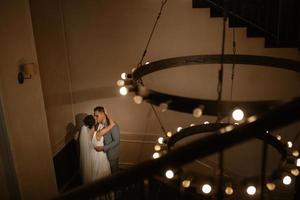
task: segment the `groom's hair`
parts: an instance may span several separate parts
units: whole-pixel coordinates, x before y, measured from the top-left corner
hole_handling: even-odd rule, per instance
[[[85,117],[83,121],[86,126],[90,129],[95,125],[95,120],[93,116],[91,115],[89,115]]]
[[[94,108],[94,113],[96,111],[105,113],[105,111],[104,107],[100,106],[98,106]]]
[[[110,123],[109,119],[106,114],[105,109],[103,106],[98,106],[94,108],[94,113],[95,111],[102,112],[104,113],[106,117],[107,125],[110,125]]]

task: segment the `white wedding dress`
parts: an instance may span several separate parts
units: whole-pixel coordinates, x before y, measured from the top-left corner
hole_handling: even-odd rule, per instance
[[[83,181],[84,184],[89,183],[92,181],[92,170],[91,151],[92,146],[93,148],[92,141],[92,137],[91,130],[86,126],[82,126],[79,137],[80,151],[80,169]]]
[[[107,157],[106,153],[102,151],[101,152],[97,152],[94,148],[91,149],[91,153],[92,173],[91,172],[92,181],[93,181],[106,176],[110,175],[111,173],[110,165]],[[93,147],[100,146],[104,146],[103,135],[98,142],[96,135],[96,131],[93,135],[92,139],[92,143]]]

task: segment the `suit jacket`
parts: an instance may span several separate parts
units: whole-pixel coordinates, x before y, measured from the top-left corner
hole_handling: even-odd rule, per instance
[[[115,160],[119,158],[120,144],[120,130],[118,125],[116,124],[110,131],[103,136],[104,138],[104,152],[108,153],[107,154],[108,160]]]

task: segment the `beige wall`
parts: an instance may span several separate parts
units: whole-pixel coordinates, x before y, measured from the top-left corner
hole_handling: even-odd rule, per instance
[[[52,153],[55,154],[61,150],[64,146],[74,135],[74,117],[72,105],[72,101],[71,84],[69,76],[69,71],[68,52],[67,52],[63,20],[63,14],[61,8],[61,4],[60,0],[47,0],[47,1],[31,0],[31,10],[34,33],[36,44],[38,60],[39,60],[41,78],[48,124],[52,148]]]
[[[48,198],[56,194],[56,185],[50,145],[49,136],[39,73],[33,80],[26,80],[23,86],[17,83],[18,66],[23,62],[34,62],[38,67],[32,29],[29,5],[28,1],[13,0],[1,1],[0,6],[1,17],[0,22],[1,26],[0,30],[1,40],[0,52],[1,58],[0,69],[1,91],[8,135],[19,185],[21,193],[22,199],[43,199]]]

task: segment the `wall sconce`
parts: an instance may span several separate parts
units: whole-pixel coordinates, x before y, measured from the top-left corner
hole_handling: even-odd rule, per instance
[[[19,84],[23,84],[25,79],[32,79],[36,73],[34,72],[36,72],[35,68],[35,64],[33,63],[26,63],[28,64],[24,64],[20,65],[19,70],[18,76],[18,80]]]

